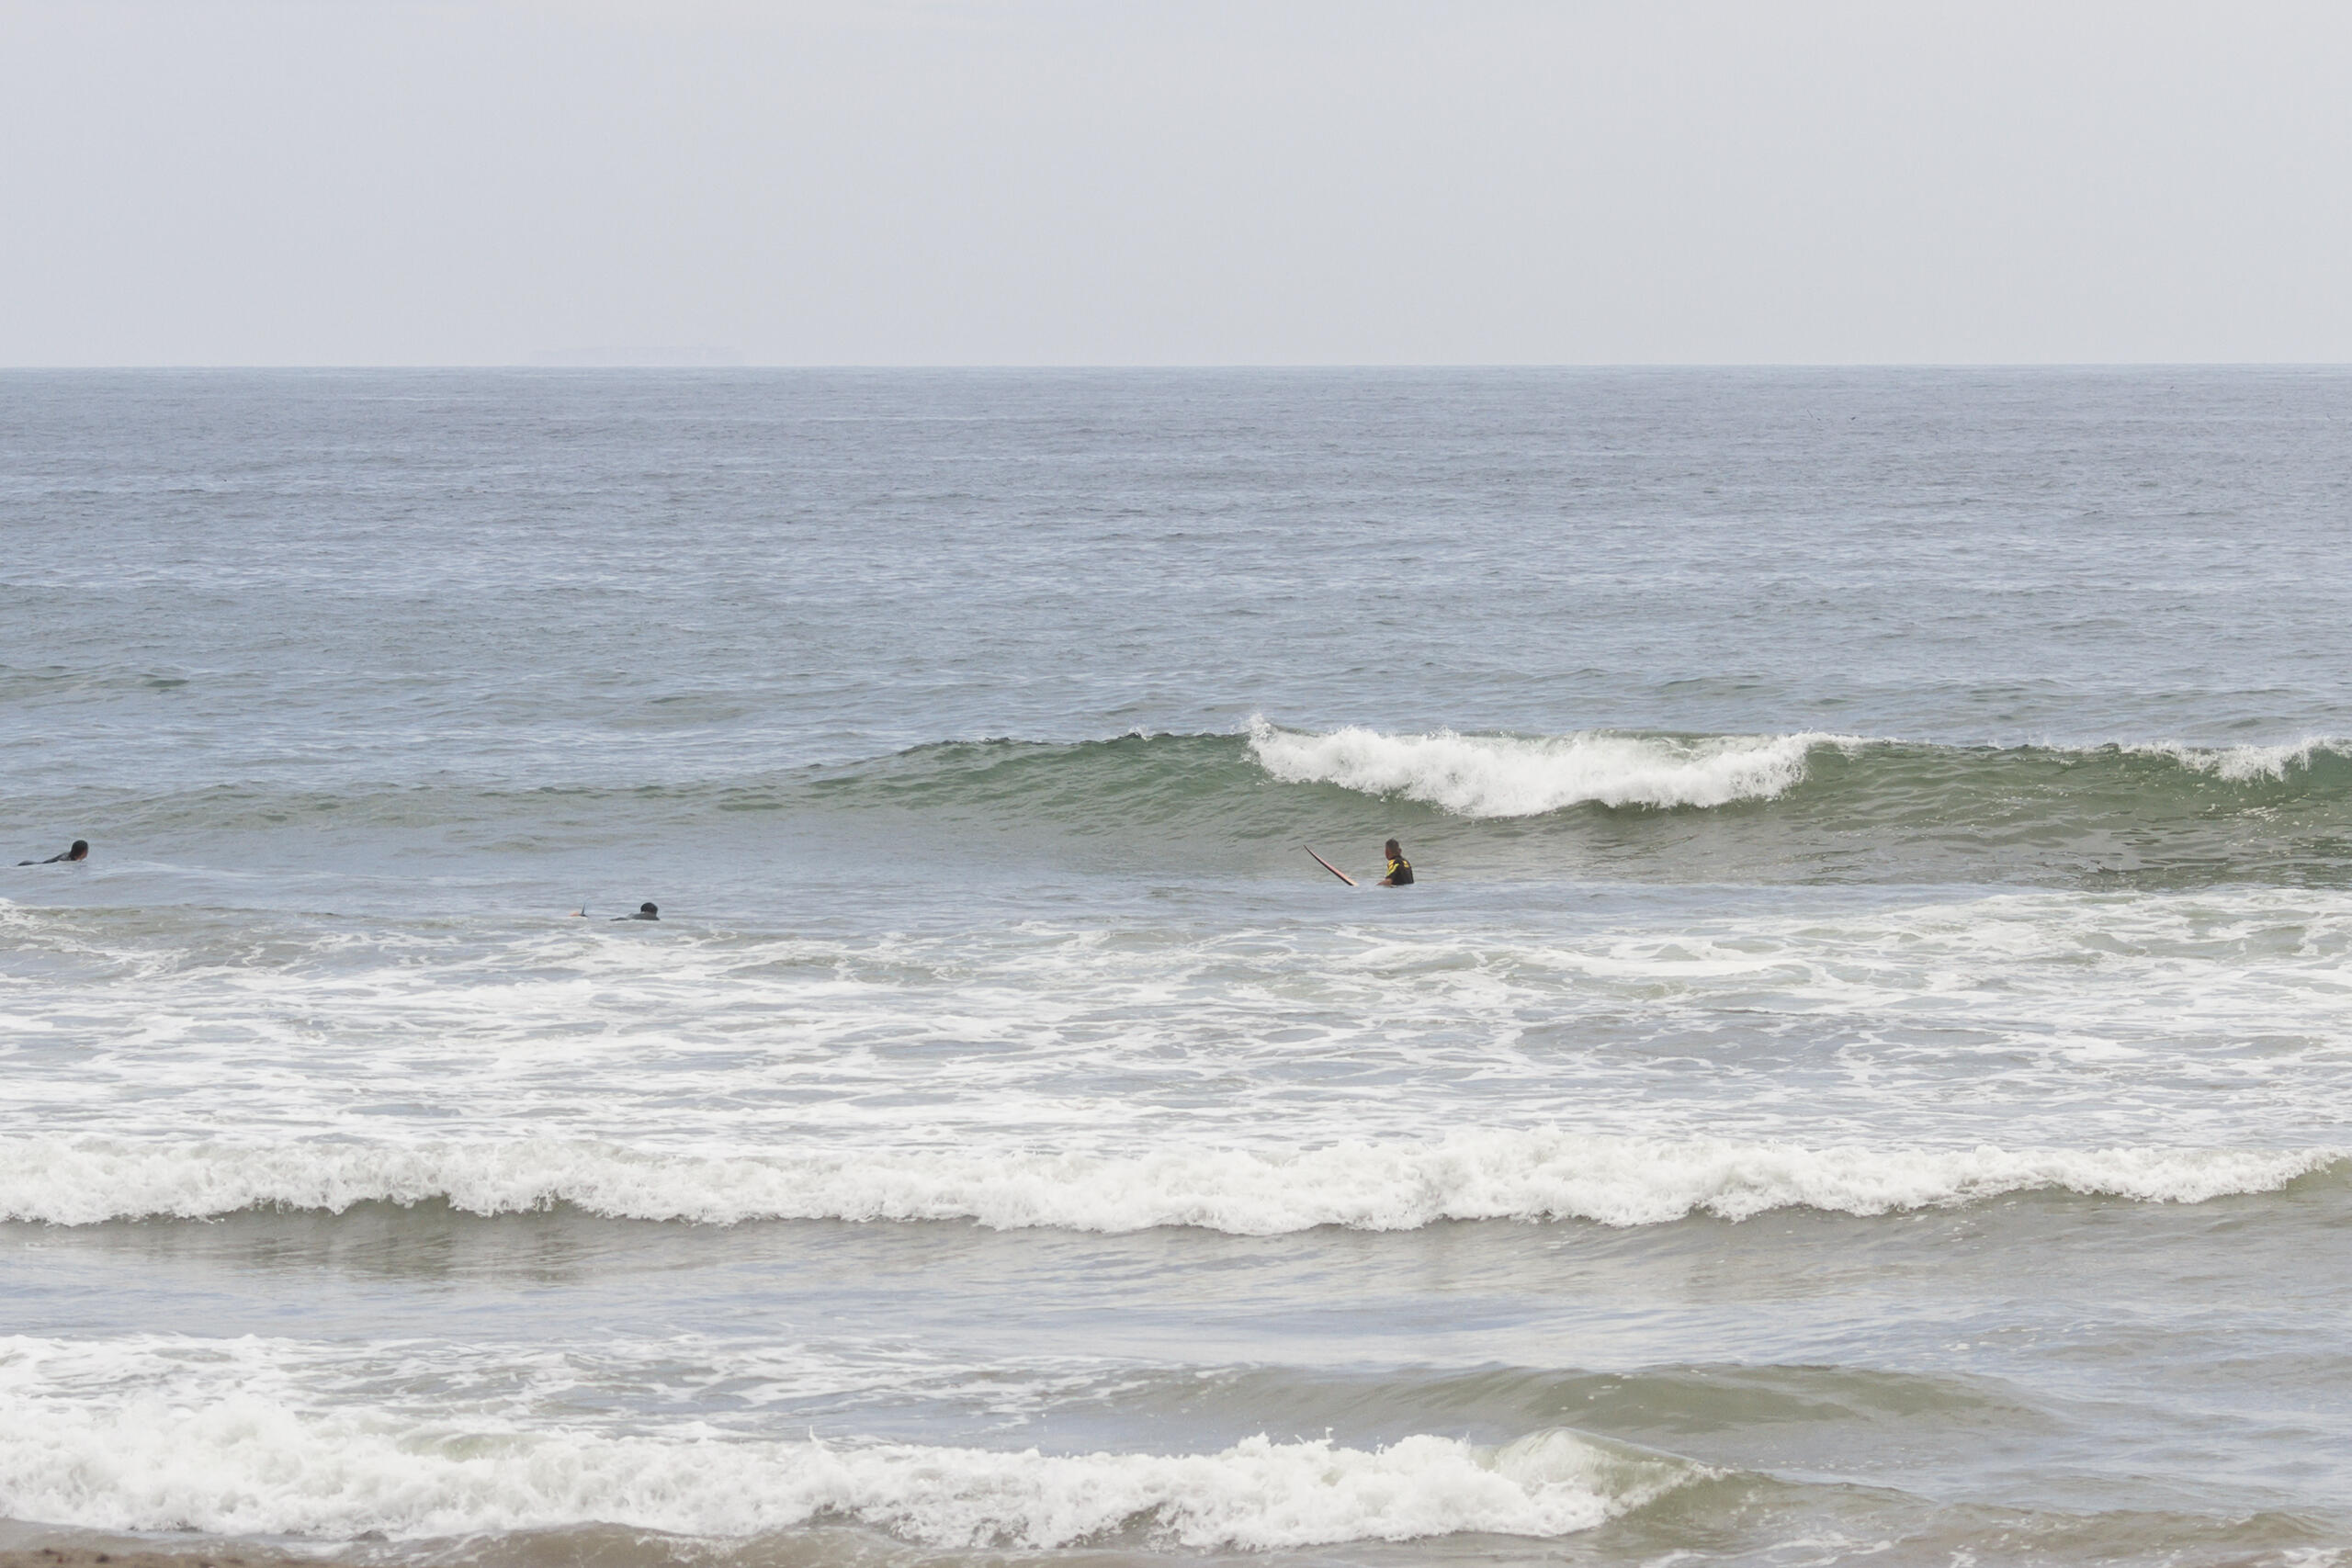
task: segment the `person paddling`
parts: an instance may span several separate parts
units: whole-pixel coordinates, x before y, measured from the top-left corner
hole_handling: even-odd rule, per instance
[[[1398,840],[1391,839],[1385,841],[1385,852],[1387,863],[1387,874],[1376,885],[1383,886],[1400,886],[1412,885],[1415,879],[1410,862],[1403,856]]]
[[[71,863],[83,862],[88,857],[89,846],[86,840],[74,840],[69,849],[44,861],[27,860],[17,863],[20,866],[39,864]]]
[[[613,918],[614,921],[632,920],[659,921],[658,906],[650,900],[641,904],[639,908],[635,914]]]

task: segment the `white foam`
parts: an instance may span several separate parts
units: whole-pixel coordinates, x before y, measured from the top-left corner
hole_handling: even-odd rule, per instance
[[[1428,1143],[1344,1142],[1302,1152],[1170,1145],[1127,1156],[981,1147],[710,1155],[650,1151],[597,1142],[537,1139],[397,1145],[337,1143],[138,1143],[91,1137],[29,1137],[0,1141],[0,1217],[73,1224],[138,1216],[204,1217],[266,1207],[339,1212],[359,1202],[446,1201],[461,1211],[493,1215],[565,1203],[611,1217],[730,1224],[757,1219],[971,1220],[993,1227],[1118,1232],[1187,1225],[1239,1235],[1277,1235],[1324,1225],[1405,1231],[1442,1220],[1588,1220],[1622,1226],[1666,1223],[1701,1213],[1735,1220],[1792,1206],[1869,1216],[2043,1188],[2152,1201],[2202,1201],[2223,1194],[2267,1191],[2343,1157],[2339,1150],[1889,1148],[1616,1136],[1541,1130],[1459,1133]]]
[[[625,1434],[307,1405],[255,1341],[229,1341],[209,1355],[209,1377],[187,1367],[162,1386],[92,1391],[86,1352],[44,1341],[0,1339],[0,1502],[10,1517],[89,1529],[349,1539],[367,1533],[413,1540],[601,1523],[704,1537],[744,1537],[827,1522],[858,1523],[933,1546],[1050,1549],[1120,1536],[1197,1550],[1292,1548],[1360,1540],[1402,1540],[1468,1531],[1551,1538],[1589,1529],[1706,1472],[1693,1465],[1551,1429],[1492,1450],[1435,1436],[1414,1436],[1378,1450],[1254,1438],[1216,1453],[1072,1453],[730,1437],[694,1427]]]
[[[2199,748],[2173,741],[2123,747],[2127,753],[2166,756],[2191,771],[2213,775],[2232,783],[2250,783],[2257,779],[2284,780],[2290,771],[2308,770],[2316,752],[2337,750],[2341,743],[2330,738],[2313,737],[2295,743],[2276,745],[2243,745],[2217,748]]]
[[[1752,897],[1706,888],[1454,901],[1433,916],[1327,900],[1313,918],[1198,919],[1191,903],[855,935],[664,932],[661,941],[613,940],[586,922],[507,934],[222,921],[196,941],[171,923],[43,911],[0,931],[0,1132],[170,1143],[214,1139],[486,1144],[526,1135],[684,1151],[1019,1147],[1121,1155],[1172,1145],[1316,1147],[1351,1138],[1397,1145],[1476,1128],[1544,1126],[1624,1135],[1915,1148],[2132,1146],[2267,1148],[2336,1145],[2352,1108],[2352,893],[2240,886],[2167,893],[2024,891],[1965,897],[1796,887]]]
[[[1371,795],[1399,795],[1474,818],[1534,816],[1586,802],[1615,807],[1711,807],[1780,795],[1804,778],[1808,752],[1816,745],[1856,743],[1826,734],[1680,739],[1591,733],[1540,738],[1463,736],[1447,729],[1422,735],[1389,735],[1354,726],[1324,735],[1282,730],[1258,716],[1250,721],[1250,745],[1264,770],[1289,783],[1328,783]]]

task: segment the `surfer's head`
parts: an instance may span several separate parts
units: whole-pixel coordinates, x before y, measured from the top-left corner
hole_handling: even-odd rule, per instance
[[[72,843],[66,858],[72,862],[78,862],[85,859],[89,852],[89,846],[86,840],[77,839]]]
[[[1385,855],[1392,861],[1401,858],[1401,847],[1399,841],[1392,838],[1385,842]]]
[[[639,917],[648,919],[658,919],[658,906],[650,900],[641,904],[639,912]]]

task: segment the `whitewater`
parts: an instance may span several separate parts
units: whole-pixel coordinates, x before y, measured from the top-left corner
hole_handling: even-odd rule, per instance
[[[1526,739],[1466,737],[1446,731],[1417,736],[1391,736],[1354,726],[1321,736],[1288,733],[1255,715],[1250,725],[1250,748],[1272,776],[1291,783],[1321,782],[1375,795],[1399,795],[1473,818],[1525,817],[1589,802],[1610,807],[1713,807],[1780,795],[1804,777],[1806,755],[1819,743],[1837,743],[1838,738],[1813,735],[1688,739],[1594,734]]]
[[[2352,646],[2339,577],[2352,382],[2332,372],[435,373],[0,375],[0,491],[18,547],[0,572],[0,1566],[49,1549],[361,1565],[1046,1563],[2323,1562],[2352,1550]],[[1417,866],[1412,888],[1346,887],[1306,852],[1373,882],[1394,837]]]
[[[1111,1232],[1187,1224],[1242,1235],[1273,1235],[1328,1224],[1375,1230],[1413,1229],[1441,1220],[1588,1220],[1616,1225],[1662,1224],[1701,1212],[1736,1220],[1792,1204],[1863,1215],[2042,1189],[2190,1203],[2225,1193],[2267,1191],[2340,1161],[2337,1150],[2205,1151],[2163,1149],[1895,1151],[1523,1134],[1464,1137],[1413,1148],[1346,1144],[1291,1156],[1171,1149],[1122,1160],[1002,1152],[659,1157],[609,1145],[517,1142],[451,1147],[154,1145],[37,1138],[0,1150],[0,1218],[70,1225],[149,1217],[206,1218],[254,1207],[341,1212],[356,1203],[442,1201],[460,1212],[491,1216],[566,1203],[608,1217],[727,1224],[755,1219],[973,1220],[993,1227],[1038,1226]]]

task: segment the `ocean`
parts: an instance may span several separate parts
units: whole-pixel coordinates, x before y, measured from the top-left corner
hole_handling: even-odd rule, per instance
[[[2352,373],[2320,368],[1804,370],[6,372],[0,402],[0,1562],[72,1551],[496,1568],[1524,1564],[2324,1564],[2352,1555]],[[1418,881],[1374,887],[1396,837]]]

